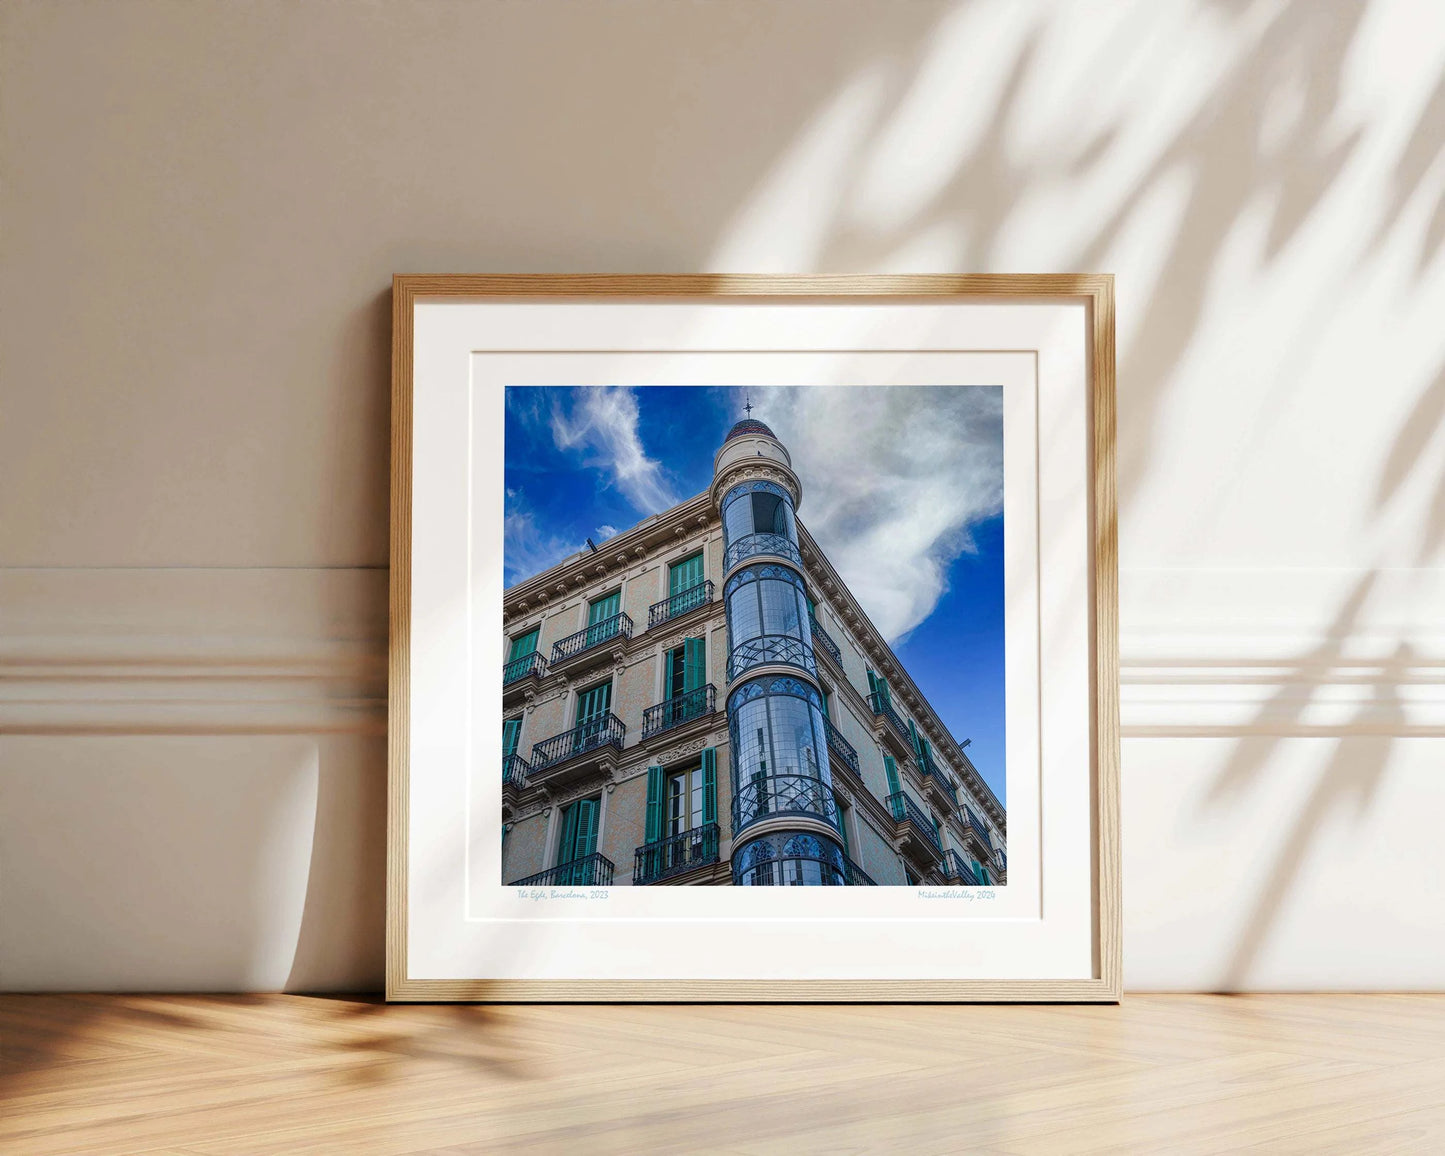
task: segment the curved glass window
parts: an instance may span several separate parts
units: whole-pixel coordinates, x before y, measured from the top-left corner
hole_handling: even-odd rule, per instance
[[[728,703],[729,724],[733,755],[733,833],[767,816],[785,814],[809,815],[839,827],[839,814],[832,787],[825,725],[818,693],[796,678],[759,679],[739,689]]]
[[[787,566],[757,565],[738,571],[726,584],[725,593],[729,646],[728,674],[731,680],[754,665],[776,663],[797,666],[812,673],[816,670],[813,652],[806,593],[801,577]]]
[[[768,835],[754,841],[735,853],[732,859],[735,885],[747,886],[806,885],[841,886],[847,883],[844,857],[840,848],[830,840],[810,833]]]
[[[726,547],[752,534],[774,534],[782,536],[796,546],[797,538],[792,498],[784,488],[772,482],[756,481],[742,484],[729,491],[720,504]]]

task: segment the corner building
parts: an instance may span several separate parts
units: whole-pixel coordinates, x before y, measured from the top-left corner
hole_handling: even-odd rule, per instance
[[[786,448],[762,421],[737,422],[716,453],[710,490],[512,587],[504,597],[503,714],[503,883],[542,886],[690,884],[777,885],[996,885],[1006,882],[1005,814],[1002,807],[796,517],[804,494]]]

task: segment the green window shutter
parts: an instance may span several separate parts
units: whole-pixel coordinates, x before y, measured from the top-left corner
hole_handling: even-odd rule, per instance
[[[669,572],[669,596],[673,596],[699,585],[703,582],[703,556],[700,552],[671,565]]]
[[[661,765],[648,767],[645,830],[645,842],[651,843],[660,840],[662,833],[663,809],[664,773]]]
[[[578,820],[578,806],[574,804],[564,809],[562,816],[562,830],[558,845],[556,865],[561,865],[571,861],[573,857],[572,851],[575,845]]]
[[[885,755],[884,762],[890,794],[898,794],[901,790],[896,763],[893,757]]]
[[[591,626],[614,616],[620,612],[620,591],[616,591],[593,602],[589,605],[588,625]]]
[[[514,754],[516,750],[520,734],[522,722],[521,718],[504,719],[503,738],[503,756]]]
[[[870,668],[867,672],[870,694],[874,694],[878,692],[879,688],[878,683],[878,679],[875,673]]]
[[[539,636],[540,628],[535,628],[525,634],[512,639],[509,660],[514,661],[535,652]]]
[[[702,753],[703,803],[702,820],[704,824],[717,822],[716,748],[705,748]]]
[[[578,800],[574,805],[579,811],[576,832],[576,844],[574,858],[580,858],[593,854],[596,850],[597,837],[598,833],[597,826],[599,811],[599,801],[594,799]]]
[[[914,720],[909,719],[908,722],[910,736],[915,753],[921,764],[923,751],[920,742],[920,738]]]
[[[879,677],[877,680],[878,684],[878,689],[884,703],[891,708],[891,686],[886,678]]]
[[[678,658],[678,649],[674,648],[665,652],[664,659],[664,687],[663,694],[664,700],[671,700],[676,693],[677,679],[675,675]]]
[[[839,830],[842,840],[842,847],[845,855],[851,858],[851,852],[847,828],[847,811],[840,807],[839,810]]]
[[[823,712],[826,719],[832,722],[831,709],[831,696],[830,692],[826,690],[822,690]]]
[[[610,680],[578,694],[576,720],[578,725],[607,713],[610,708],[610,698],[611,684]]]
[[[684,640],[683,693],[700,688],[705,682],[705,644],[703,638],[688,638]]]

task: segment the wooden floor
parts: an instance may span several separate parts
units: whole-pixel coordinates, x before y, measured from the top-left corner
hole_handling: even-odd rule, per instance
[[[1312,1153],[1445,1153],[1445,996],[1129,997],[1121,1007],[637,1006],[544,1007],[388,1006],[365,1000],[276,996],[239,997],[0,996],[0,1154],[28,1154],[571,1153]]]

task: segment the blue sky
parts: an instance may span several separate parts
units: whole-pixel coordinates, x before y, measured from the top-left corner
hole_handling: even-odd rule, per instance
[[[768,387],[751,389],[754,417],[767,421],[788,447],[805,489],[799,515],[956,738],[972,739],[968,754],[1001,801],[1005,798],[1002,463],[1001,389],[997,387]],[[596,543],[708,488],[715,451],[731,424],[743,416],[743,388],[679,387],[508,387],[505,422],[505,582],[509,586],[581,549],[589,536]]]

